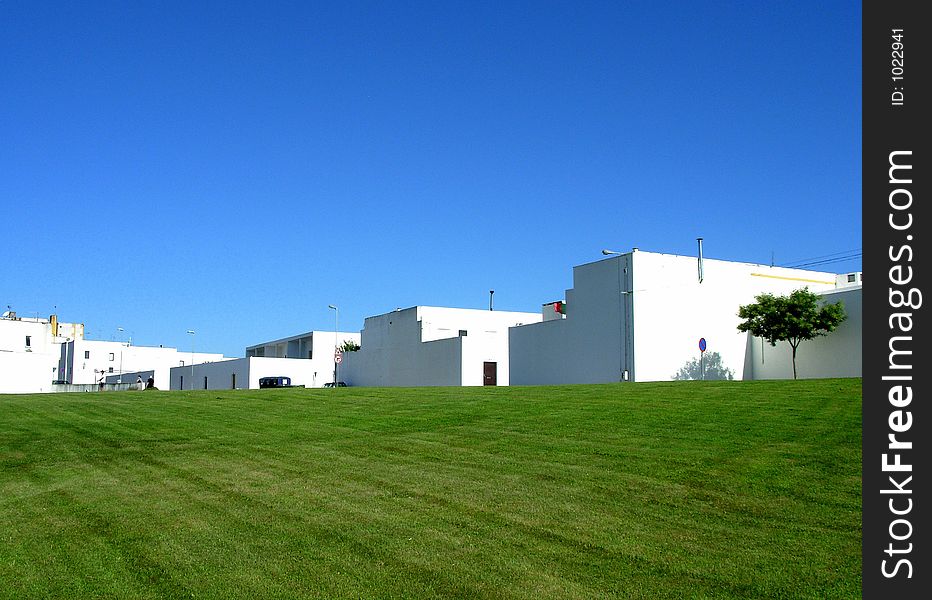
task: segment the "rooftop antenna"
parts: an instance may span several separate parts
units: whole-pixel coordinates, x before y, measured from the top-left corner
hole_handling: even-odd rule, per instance
[[[489,290],[490,297],[489,300],[489,310],[492,311],[493,309],[493,298],[494,290]]]

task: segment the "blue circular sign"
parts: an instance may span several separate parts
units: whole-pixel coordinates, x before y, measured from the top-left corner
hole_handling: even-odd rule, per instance
[[[707,346],[705,338],[704,337],[699,339],[699,348],[701,352],[705,352]]]

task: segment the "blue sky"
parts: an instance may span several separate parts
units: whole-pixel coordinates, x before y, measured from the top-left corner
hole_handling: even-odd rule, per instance
[[[700,235],[708,258],[791,265],[818,257],[857,254],[861,247],[861,7],[859,2],[211,2],[0,2],[0,304],[18,312],[86,323],[89,338],[191,348],[186,330],[195,329],[197,349],[241,356],[246,345],[316,329],[333,330],[336,304],[342,330],[360,330],[364,317],[415,304],[486,309],[493,288],[496,309],[536,311],[572,286],[572,266],[601,258],[602,247],[693,254]],[[861,270],[859,257],[814,268],[840,272]]]

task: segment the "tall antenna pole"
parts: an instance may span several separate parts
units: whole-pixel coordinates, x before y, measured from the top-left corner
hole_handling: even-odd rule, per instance
[[[492,311],[493,309],[493,298],[494,290],[490,290],[489,292],[490,296],[489,303],[489,310]]]

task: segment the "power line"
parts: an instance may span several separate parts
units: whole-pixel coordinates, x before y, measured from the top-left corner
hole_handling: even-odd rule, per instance
[[[830,254],[803,259],[793,262],[780,265],[789,268],[798,268],[811,266],[832,264],[851,261],[862,257],[862,253],[861,249],[854,249]]]

